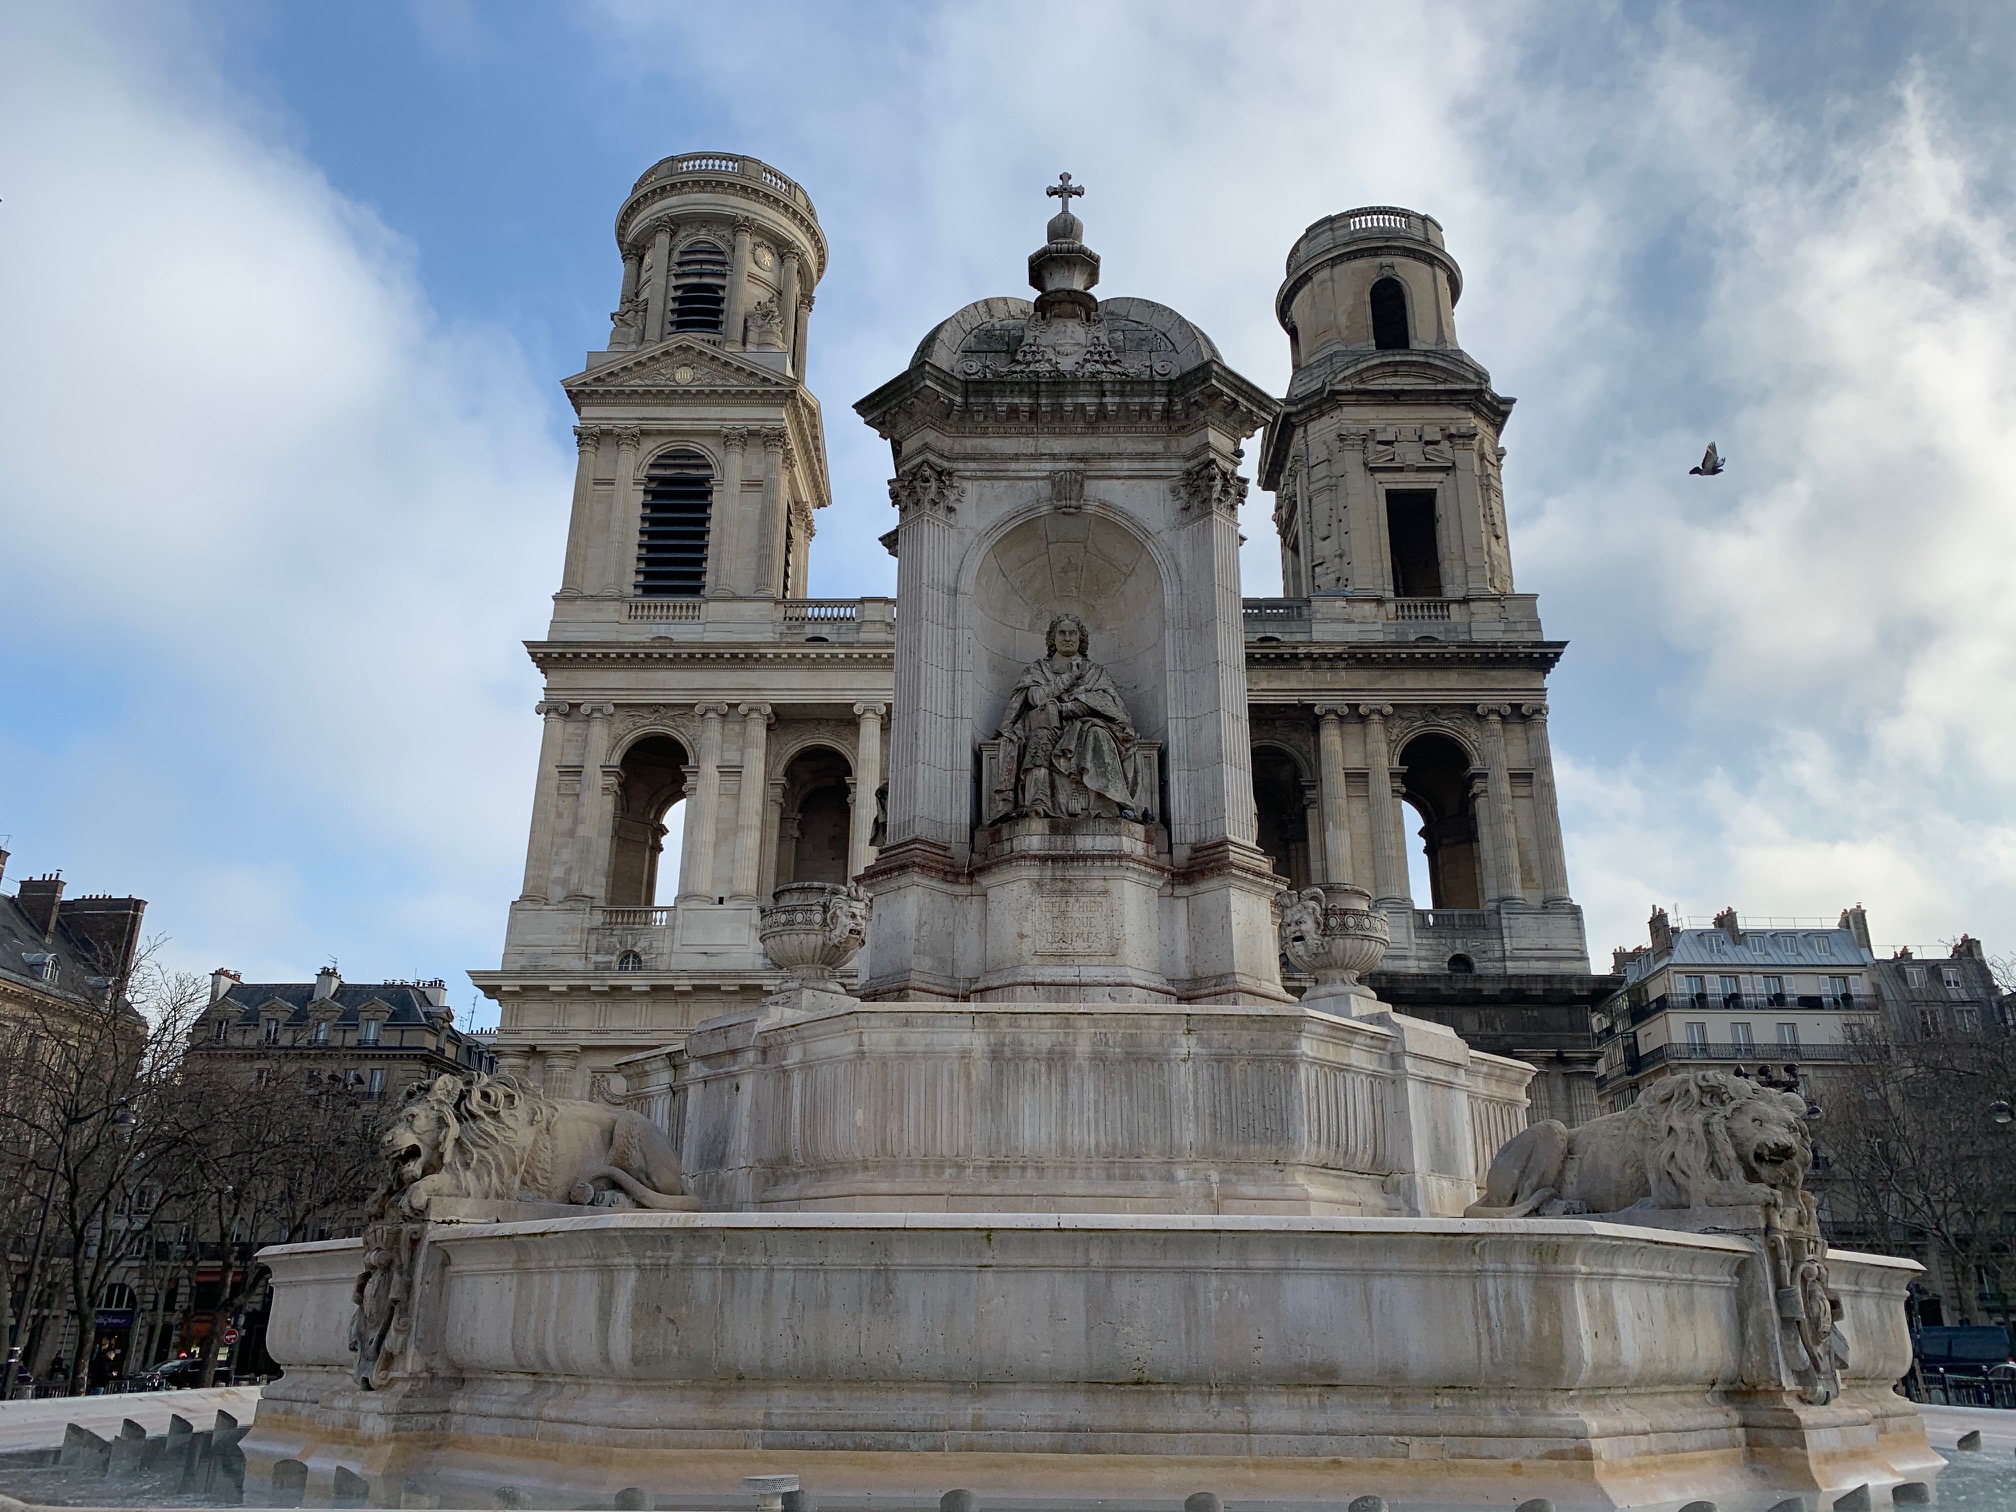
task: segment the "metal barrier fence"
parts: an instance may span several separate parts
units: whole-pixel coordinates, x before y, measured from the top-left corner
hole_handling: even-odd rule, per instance
[[[2016,1409],[2016,1372],[1993,1373],[1935,1370],[1912,1371],[1902,1383],[1906,1395],[1919,1404]]]

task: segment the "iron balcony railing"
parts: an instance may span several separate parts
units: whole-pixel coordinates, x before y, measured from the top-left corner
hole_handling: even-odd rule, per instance
[[[1867,995],[1845,994],[1728,994],[1705,992],[1698,994],[1662,994],[1645,1002],[1630,1004],[1628,1017],[1631,1025],[1641,1024],[1664,1012],[1682,1013],[1715,1011],[1764,1013],[1798,1011],[1828,1011],[1871,1012],[1877,1005],[1875,999]]]

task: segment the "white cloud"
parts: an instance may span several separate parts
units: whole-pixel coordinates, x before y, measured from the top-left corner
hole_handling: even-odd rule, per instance
[[[24,863],[65,868],[77,886],[147,894],[186,962],[298,977],[331,951],[361,971],[459,970],[492,957],[515,882],[534,746],[536,678],[514,642],[539,632],[558,559],[573,456],[555,447],[552,409],[507,333],[440,326],[395,235],[334,189],[210,72],[199,37],[133,14],[47,6],[11,14],[0,56],[0,275],[13,295],[0,309],[0,455],[11,641],[51,647],[50,672],[73,682],[39,720],[17,705],[3,791]]]
[[[1570,653],[1555,681],[1555,737],[1575,880],[1597,949],[1639,936],[1648,903],[1820,915],[1860,898],[1887,939],[2007,934],[2016,846],[2010,786],[2013,511],[2007,505],[2016,278],[2010,211],[1981,187],[1996,145],[1905,64],[1891,92],[1835,101],[1676,9],[1647,20],[1534,6],[773,7],[763,47],[698,15],[612,2],[583,22],[605,41],[602,132],[655,153],[711,146],[756,152],[806,183],[834,246],[813,326],[813,384],[825,399],[839,501],[821,526],[815,592],[887,591],[885,451],[848,406],[901,367],[924,327],[974,297],[1016,290],[1049,208],[1038,189],[1067,168],[1093,191],[1078,207],[1105,262],[1102,291],[1164,299],[1199,321],[1247,375],[1278,392],[1288,369],[1270,307],[1286,249],[1309,220],[1358,203],[1404,203],[1438,215],[1467,274],[1463,339],[1521,404],[1507,437],[1515,559]],[[452,970],[490,960],[516,878],[534,743],[534,678],[514,642],[542,629],[570,492],[556,396],[505,332],[442,326],[398,237],[340,194],[211,73],[202,43],[148,12],[45,6],[0,20],[0,344],[0,520],[16,693],[33,698],[51,676],[94,688],[0,738],[0,796],[22,863],[165,899],[194,962],[297,975],[332,950],[354,971]],[[1250,592],[1275,583],[1266,499],[1255,498],[1245,561]],[[475,47],[466,6],[418,10],[437,52]],[[1710,434],[1736,459],[1719,481],[1684,476]],[[717,141],[687,139],[697,97],[715,111]]]
[[[672,68],[717,99],[728,120],[718,144],[765,156],[808,184],[835,246],[815,336],[814,379],[829,402],[845,530],[827,530],[820,569],[835,586],[883,567],[832,538],[873,539],[887,452],[850,426],[840,406],[897,371],[923,328],[970,298],[1015,289],[1045,213],[1036,186],[1067,167],[1093,190],[1079,208],[1105,261],[1102,289],[1164,299],[1205,325],[1238,368],[1279,392],[1287,356],[1270,310],[1284,252],[1308,220],[1358,203],[1399,202],[1437,214],[1466,270],[1465,343],[1522,402],[1507,438],[1515,555],[1553,630],[1576,641],[1554,687],[1572,861],[1596,949],[1639,937],[1650,901],[1827,916],[1859,897],[1896,941],[2003,930],[2012,902],[2008,700],[2016,600],[2001,590],[2016,524],[2001,477],[2016,422],[2008,335],[2016,309],[2008,211],[1974,188],[1990,157],[1971,124],[1943,119],[1939,90],[1903,64],[1893,93],[1825,100],[1738,34],[1711,34],[1677,10],[1641,22],[1615,12],[1433,5],[1381,12],[1327,5],[970,8],[795,11],[760,55],[722,31],[622,0],[605,7],[613,69]],[[1255,499],[1244,562],[1250,593],[1277,582],[1265,499]],[[1711,484],[1684,474],[1711,434],[1736,461]]]

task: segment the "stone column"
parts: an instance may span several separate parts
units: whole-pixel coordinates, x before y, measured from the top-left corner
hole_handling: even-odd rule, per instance
[[[726,291],[724,317],[724,336],[727,342],[738,347],[744,344],[744,322],[747,284],[750,270],[753,223],[744,217],[734,223],[729,279]]]
[[[795,370],[802,379],[808,370],[809,356],[808,352],[809,318],[814,302],[814,296],[809,292],[802,295],[797,306],[793,339],[794,363]]]
[[[1491,901],[1523,901],[1524,893],[1518,849],[1517,831],[1504,738],[1503,717],[1511,712],[1508,705],[1478,705],[1477,714],[1484,719],[1484,733],[1486,793],[1480,816],[1488,815],[1490,842],[1486,849],[1487,873],[1487,895]]]
[[[622,428],[615,431],[618,447],[609,529],[604,533],[603,568],[599,597],[627,599],[634,595],[637,548],[641,516],[641,492],[638,462],[642,441],[639,429]]]
[[[567,702],[548,702],[537,703],[535,710],[544,720],[535,787],[535,792],[521,902],[547,902],[554,825],[556,817],[558,770],[563,752]]]
[[[587,562],[594,531],[594,475],[599,455],[599,444],[603,431],[599,427],[581,426],[574,429],[577,446],[577,473],[573,493],[560,597],[577,597],[590,588],[587,578]]]
[[[1319,723],[1319,762],[1321,822],[1321,852],[1324,880],[1334,885],[1354,882],[1350,821],[1346,792],[1342,721],[1346,710],[1342,705],[1326,704],[1315,708]]]
[[[955,631],[959,619],[954,590],[954,532],[951,522],[963,488],[951,472],[927,457],[904,466],[890,485],[891,500],[898,507],[898,599],[904,610],[895,623],[895,695],[892,706],[887,848],[916,839],[947,848],[966,836],[970,765],[957,724]]]
[[[737,710],[743,717],[741,771],[731,898],[740,901],[755,901],[759,895],[761,848],[767,778],[767,730],[774,721],[771,706],[764,703],[744,703]]]
[[[766,782],[764,834],[769,837],[771,843],[764,847],[759,870],[759,898],[770,896],[777,884],[777,867],[778,841],[782,831],[784,782],[780,777]]]
[[[728,427],[722,431],[723,474],[710,517],[708,551],[705,573],[705,595],[710,598],[724,598],[748,591],[745,583],[739,580],[746,571],[739,543],[745,532],[741,503],[748,431],[741,427]]]
[[[572,1048],[557,1048],[547,1050],[544,1057],[543,1089],[549,1097],[564,1099],[576,1099],[580,1098],[579,1081],[580,1050]]]
[[[796,251],[786,250],[781,253],[780,285],[778,302],[783,341],[791,348],[788,357],[789,371],[802,378],[802,372],[793,343],[795,331],[800,279],[799,255]]]
[[[849,847],[848,876],[854,878],[874,862],[876,851],[870,840],[876,814],[875,792],[880,783],[882,726],[886,705],[880,702],[860,702],[852,706],[858,722]]]
[[[1371,813],[1375,901],[1382,904],[1396,903],[1411,906],[1400,802],[1396,795],[1396,781],[1390,763],[1385,717],[1393,712],[1390,705],[1359,705],[1359,714],[1365,719],[1369,798]]]
[[[719,768],[722,739],[721,721],[728,711],[725,704],[702,704],[695,706],[701,722],[697,767],[690,769],[680,884],[678,902],[711,902],[715,900],[714,864],[719,788]]]
[[[760,532],[754,552],[743,551],[741,555],[754,557],[756,575],[751,591],[758,596],[779,597],[782,593],[781,581],[784,531],[787,525],[784,498],[784,461],[787,437],[782,427],[764,429],[759,434],[764,448],[762,501],[760,516]]]
[[[498,1075],[524,1080],[530,1068],[531,1053],[528,1047],[499,1047],[494,1052],[497,1062]]]
[[[613,704],[595,703],[581,706],[588,722],[582,761],[573,840],[574,861],[567,900],[578,902],[593,901],[601,896],[606,879],[596,874],[595,859],[605,844],[597,828],[606,831],[613,822],[604,799],[602,772],[609,749],[609,720],[615,710]]]
[[[672,230],[669,224],[661,222],[655,229],[653,241],[653,276],[647,292],[646,322],[640,344],[648,347],[664,338],[667,326],[666,320],[671,284],[670,249]]]
[[[1552,769],[1547,706],[1529,703],[1522,708],[1526,719],[1528,756],[1532,767],[1534,810],[1538,832],[1535,838],[1543,903],[1566,903],[1571,901],[1557,796]]]

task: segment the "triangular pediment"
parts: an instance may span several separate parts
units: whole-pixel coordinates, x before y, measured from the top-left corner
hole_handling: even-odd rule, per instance
[[[795,380],[735,353],[729,353],[700,340],[676,337],[647,351],[593,368],[566,381],[564,388],[577,398],[592,395],[737,390],[793,391],[797,386]]]

